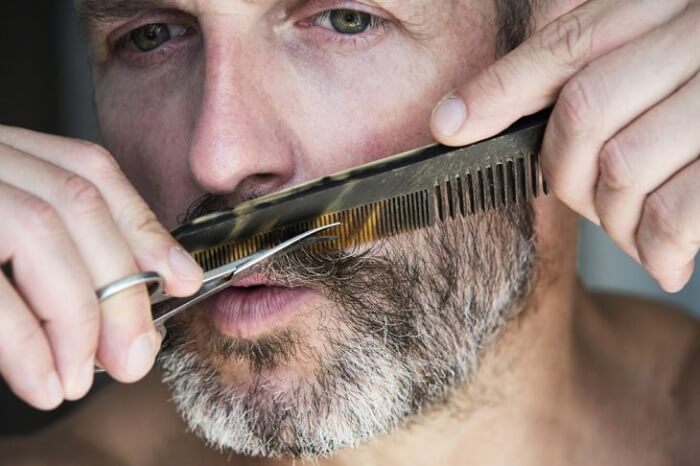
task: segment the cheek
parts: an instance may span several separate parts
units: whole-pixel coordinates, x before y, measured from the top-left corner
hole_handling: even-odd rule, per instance
[[[475,25],[471,34],[460,32],[442,37],[428,47],[407,47],[405,43],[392,43],[364,55],[323,60],[323,64],[306,62],[304,96],[299,103],[303,117],[292,122],[304,143],[305,154],[318,154],[311,163],[305,163],[307,177],[314,178],[433,142],[429,127],[430,117],[434,106],[442,96],[477,73],[493,60],[494,53],[492,32],[482,22]]]
[[[185,76],[157,76],[139,81],[138,77],[124,73],[117,69],[97,82],[96,100],[100,130],[103,144],[116,158],[124,172],[145,200],[168,226],[174,226],[176,217],[192,198],[191,190],[193,186],[188,175],[187,154],[193,118],[191,111],[193,96],[188,81],[192,79]]]

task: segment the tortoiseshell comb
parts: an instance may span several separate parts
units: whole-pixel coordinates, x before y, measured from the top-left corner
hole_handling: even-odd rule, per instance
[[[338,239],[317,244],[316,248],[346,248],[435,224],[460,215],[464,216],[528,201],[546,191],[539,163],[539,153],[549,111],[544,111],[519,121],[503,133],[482,142],[459,148],[434,145],[396,155],[278,192],[241,204],[231,211],[204,216],[175,230],[173,234],[207,272],[264,248],[270,247],[296,234],[316,227],[339,222],[340,226],[328,232]]]

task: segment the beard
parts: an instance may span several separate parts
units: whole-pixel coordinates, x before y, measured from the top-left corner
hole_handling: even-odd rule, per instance
[[[189,313],[173,322],[158,360],[166,383],[170,386],[176,406],[192,430],[216,448],[250,456],[299,458],[330,455],[343,448],[353,447],[414,421],[427,409],[450,401],[451,394],[474,382],[481,358],[512,318],[524,308],[534,279],[536,253],[533,235],[534,213],[528,204],[454,220],[378,242],[367,250],[326,253],[292,252],[273,261],[262,272],[276,283],[317,289],[323,296],[323,303],[310,311],[318,317],[316,328],[301,329],[292,325],[253,342],[222,335],[211,325],[193,326],[194,313]],[[244,374],[244,383],[227,382],[226,371],[232,366]],[[306,370],[294,370],[302,362]]]

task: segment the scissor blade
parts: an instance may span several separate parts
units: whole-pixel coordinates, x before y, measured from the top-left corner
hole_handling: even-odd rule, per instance
[[[305,232],[290,239],[272,248],[257,252],[252,255],[209,272],[201,289],[193,296],[186,298],[174,298],[152,305],[153,320],[156,325],[161,325],[170,318],[212,296],[248,275],[255,267],[280,254],[290,252],[295,249],[308,246],[310,242],[314,243],[320,240],[325,240],[334,238],[310,238],[314,235],[340,225],[339,223],[334,223]]]

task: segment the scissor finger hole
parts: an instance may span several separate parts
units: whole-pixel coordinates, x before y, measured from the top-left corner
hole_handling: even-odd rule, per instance
[[[147,272],[130,276],[129,276],[111,283],[97,290],[97,296],[100,302],[104,301],[130,288],[143,284],[147,286],[149,296],[152,296],[162,291],[163,285],[163,278],[156,272]]]

